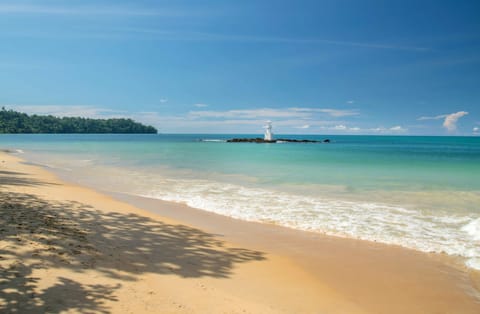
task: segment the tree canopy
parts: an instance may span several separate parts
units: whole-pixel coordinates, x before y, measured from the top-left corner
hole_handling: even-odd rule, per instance
[[[28,114],[6,109],[3,106],[0,112],[0,133],[117,133],[121,134],[132,133],[157,133],[157,131],[153,126],[149,126],[136,122],[131,119],[120,118],[108,119],[96,119],[77,117],[57,117],[50,115],[45,116],[41,115],[28,115]]]

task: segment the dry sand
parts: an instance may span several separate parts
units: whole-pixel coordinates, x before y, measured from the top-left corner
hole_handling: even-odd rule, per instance
[[[335,238],[272,226],[243,222],[195,210],[181,205],[121,195],[112,197],[90,189],[65,183],[44,169],[23,163],[15,156],[0,152],[0,313],[268,313],[480,313],[480,301],[478,297],[478,274],[464,268],[448,257],[421,253],[396,247],[361,241]]]

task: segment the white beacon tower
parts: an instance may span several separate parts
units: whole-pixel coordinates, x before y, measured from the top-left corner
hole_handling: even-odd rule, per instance
[[[266,141],[271,141],[273,140],[272,127],[272,121],[268,121],[266,122],[267,124],[263,127],[265,128],[264,139]]]

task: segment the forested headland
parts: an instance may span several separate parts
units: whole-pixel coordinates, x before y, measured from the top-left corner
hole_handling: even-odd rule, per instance
[[[50,115],[30,115],[12,110],[8,110],[2,107],[0,111],[0,133],[91,133],[113,133],[117,134],[136,133],[157,133],[157,129],[152,126],[148,126],[134,121],[131,119],[120,118],[106,119],[96,119],[77,117],[57,117]]]

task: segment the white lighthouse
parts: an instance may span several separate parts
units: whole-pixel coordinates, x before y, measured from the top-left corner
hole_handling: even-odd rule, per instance
[[[266,141],[271,141],[273,140],[272,125],[272,121],[268,121],[266,122],[267,124],[263,127],[265,128],[264,139]]]

